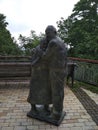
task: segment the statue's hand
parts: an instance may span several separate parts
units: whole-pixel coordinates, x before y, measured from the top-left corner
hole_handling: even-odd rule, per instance
[[[40,58],[43,54],[43,50],[41,48],[40,50],[38,50],[37,54]]]
[[[34,48],[31,50],[32,54],[32,55],[36,53],[36,49]]]

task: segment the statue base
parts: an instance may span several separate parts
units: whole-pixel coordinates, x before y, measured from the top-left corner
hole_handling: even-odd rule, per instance
[[[63,120],[65,115],[66,115],[66,112],[63,111],[59,120],[55,119],[54,119],[51,117],[49,117],[50,113],[45,113],[44,111],[40,111],[40,109],[37,113],[29,112],[27,114],[28,117],[37,119],[41,121],[46,121],[44,122],[50,123],[56,126],[59,126]]]

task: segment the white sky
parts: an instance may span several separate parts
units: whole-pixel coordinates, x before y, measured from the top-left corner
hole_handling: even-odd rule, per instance
[[[0,0],[0,13],[2,13],[6,16],[6,20],[9,24],[7,28],[11,33],[13,37],[18,38],[19,34],[22,34],[24,36],[30,36],[30,31],[33,30],[37,33],[35,34],[40,34],[40,32],[44,33],[44,31],[48,24],[49,25],[54,25],[56,28],[56,22],[60,20],[61,18],[62,17],[67,18],[72,12],[73,7],[74,9],[74,4],[75,4],[80,0]]]

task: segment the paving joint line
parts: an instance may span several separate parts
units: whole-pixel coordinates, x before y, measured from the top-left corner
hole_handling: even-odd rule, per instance
[[[73,89],[72,87],[71,89],[76,96],[82,104],[88,113],[92,118],[92,119],[96,124],[97,126],[98,124],[98,106],[95,102],[95,101],[91,99],[91,98],[87,93],[82,90],[82,88],[75,88]]]

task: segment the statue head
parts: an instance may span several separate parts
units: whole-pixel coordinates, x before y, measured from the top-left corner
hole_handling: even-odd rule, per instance
[[[53,38],[57,35],[57,32],[55,27],[51,25],[47,26],[45,31],[47,40],[51,40]]]

